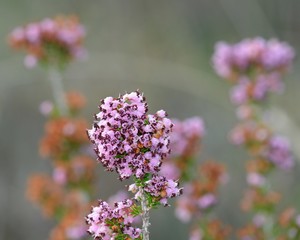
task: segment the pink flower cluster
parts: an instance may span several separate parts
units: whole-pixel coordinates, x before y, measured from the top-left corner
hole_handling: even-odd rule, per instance
[[[199,140],[203,137],[205,133],[205,129],[203,120],[199,117],[193,117],[187,119],[183,121],[181,121],[177,119],[171,119],[174,124],[173,130],[170,137],[170,145],[171,151],[170,158],[175,157],[181,156],[187,154],[188,150],[192,149],[194,153],[197,148],[196,146],[190,146],[191,140]],[[198,145],[200,143],[196,141],[194,145]]]
[[[167,159],[162,166],[160,174],[171,179],[178,179],[186,172],[188,165],[188,161],[192,160],[200,149],[200,143],[205,133],[205,129],[203,120],[199,117],[194,117],[181,121],[177,119],[171,119],[174,124],[170,137],[170,145],[171,153]]]
[[[141,239],[141,229],[133,227],[132,224],[134,220],[134,216],[132,214],[132,209],[134,206],[134,202],[129,199],[119,202],[115,203],[115,208],[111,208],[107,202],[100,200],[98,206],[92,208],[92,212],[86,217],[87,224],[90,224],[88,231],[95,239],[104,240],[118,239],[122,237],[121,239]]]
[[[22,27],[18,27],[11,32],[9,39],[11,46],[17,49],[23,49],[27,51],[27,55],[25,58],[25,65],[28,67],[34,67],[39,62],[46,64],[53,63],[53,61],[67,61],[71,59],[79,59],[84,57],[85,51],[82,46],[82,42],[85,36],[85,31],[83,26],[78,22],[77,18],[72,16],[68,17],[59,16],[53,19],[47,18],[39,22],[34,22]]]
[[[200,195],[195,193],[198,191],[196,190],[197,186],[194,184],[188,183],[184,185],[184,194],[180,197],[178,199],[176,203],[176,214],[177,218],[183,222],[189,222],[192,218],[194,216],[199,215],[204,211],[209,209],[217,204],[217,199],[216,194],[212,192],[208,192]]]
[[[107,170],[111,171],[116,170],[121,179],[126,179],[133,175],[138,178],[142,178],[147,173],[155,173],[159,171],[162,161],[170,151],[169,144],[169,137],[173,124],[166,116],[166,112],[162,110],[153,115],[147,114],[148,108],[144,97],[138,91],[122,95],[118,98],[108,97],[101,101],[100,112],[95,116],[96,120],[92,129],[87,131],[90,139],[94,145],[99,160]]]
[[[250,77],[245,77],[241,78],[239,82],[232,88],[231,93],[231,101],[235,104],[240,105],[245,104],[248,102],[255,101],[255,102],[263,100],[268,96],[268,93],[283,93],[284,85],[279,74],[273,73],[274,74],[263,75],[259,75],[255,81],[251,81]]]
[[[215,48],[215,52],[212,60],[215,69],[218,75],[224,78],[232,81],[236,84],[231,91],[231,98],[232,102],[238,105],[264,100],[270,92],[281,93],[284,88],[284,84],[282,80],[282,73],[291,66],[295,55],[294,50],[286,43],[277,41],[273,39],[268,41],[261,38],[255,38],[253,39],[247,39],[232,45],[222,42],[218,43]]]
[[[291,149],[288,139],[282,136],[273,134],[269,128],[262,124],[259,124],[254,121],[248,121],[239,125],[232,131],[231,135],[231,139],[234,144],[239,145],[243,145],[254,154],[254,155],[267,160],[279,168],[284,169],[291,169],[294,165],[294,160]]]
[[[174,197],[178,196],[182,194],[182,188],[178,188],[178,182],[167,178],[163,176],[153,175],[151,179],[145,182],[145,186],[143,190],[144,191],[150,195],[155,198],[155,201],[158,201],[165,206],[169,206],[167,200]],[[138,199],[140,198],[142,193],[140,189],[138,188],[136,184],[131,184],[129,187],[129,191],[136,193],[134,198]]]
[[[291,169],[294,165],[294,159],[291,150],[289,141],[287,138],[277,135],[271,138],[268,143],[268,148],[266,154],[267,158],[273,163],[280,168],[285,169]]]
[[[291,65],[295,54],[292,48],[286,43],[274,39],[266,40],[258,37],[251,39],[246,39],[236,44],[230,44],[223,42],[218,43],[215,48],[215,53],[213,57],[213,64],[216,72],[222,77],[226,79],[230,79],[235,78],[236,75],[248,75],[251,70],[259,71],[267,73],[272,72],[280,72],[289,68]]]

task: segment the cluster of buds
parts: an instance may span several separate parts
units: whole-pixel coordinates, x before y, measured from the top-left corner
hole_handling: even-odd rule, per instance
[[[130,185],[128,189],[130,191],[134,193],[135,193],[135,199],[139,199],[143,193],[143,192],[147,195],[149,196],[149,200],[153,202],[148,202],[148,205],[153,206],[151,205],[155,206],[158,202],[164,205],[164,206],[168,206],[168,204],[167,200],[174,197],[178,196],[182,194],[182,189],[178,187],[178,182],[171,179],[167,179],[167,178],[163,176],[153,175],[151,179],[145,182],[145,185],[143,189],[139,188],[140,183],[135,183]]]
[[[39,205],[47,216],[57,220],[57,225],[52,231],[50,235],[50,240],[58,240],[81,239],[86,236],[86,230],[84,217],[90,206],[92,199],[94,177],[94,169],[96,164],[86,151],[88,140],[86,133],[87,123],[75,114],[84,105],[85,99],[78,93],[72,92],[71,94],[67,94],[66,98],[70,112],[70,116],[57,116],[55,109],[50,103],[44,104],[41,108],[42,112],[47,114],[49,120],[45,126],[45,135],[41,141],[40,148],[40,152],[42,156],[50,158],[54,168],[52,176],[36,174],[29,179],[27,195],[30,200]],[[80,96],[75,102],[73,96]]]
[[[234,84],[231,94],[232,102],[238,105],[237,114],[240,122],[233,130],[230,135],[231,140],[234,144],[244,146],[252,158],[247,165],[247,182],[249,187],[241,204],[243,209],[254,213],[253,223],[248,225],[238,233],[240,239],[272,239],[275,234],[275,227],[272,219],[276,209],[277,204],[280,199],[280,195],[271,190],[270,184],[267,180],[267,176],[276,168],[287,170],[294,166],[294,161],[288,140],[274,132],[265,122],[264,117],[265,112],[263,108],[264,103],[270,92],[282,92],[283,88],[282,76],[291,66],[295,55],[293,50],[288,44],[274,40],[266,40],[258,38],[244,40],[236,44],[231,45],[223,42],[216,45],[213,61],[214,67],[218,75],[228,80]]]
[[[189,173],[190,168],[194,167],[195,158],[200,149],[200,145],[203,137],[205,133],[205,129],[203,121],[200,117],[193,117],[187,119],[183,121],[176,119],[172,119],[174,126],[172,132],[170,136],[170,143],[171,153],[168,158],[163,163],[161,171],[163,175],[173,179],[178,179],[187,180],[191,177]]]
[[[87,216],[87,222],[89,226],[89,233],[96,239],[122,239],[126,240],[133,239],[138,239],[149,240],[149,210],[158,205],[168,205],[168,199],[174,197],[178,196],[182,193],[182,189],[178,187],[178,182],[167,178],[158,174],[164,159],[170,152],[170,134],[172,130],[173,124],[166,116],[166,112],[162,110],[158,111],[154,115],[148,114],[148,108],[146,100],[140,92],[136,91],[131,93],[120,95],[118,98],[108,97],[101,101],[100,112],[95,115],[95,121],[91,130],[88,130],[88,134],[99,160],[107,171],[116,171],[120,180],[127,179],[133,177],[134,183],[129,186],[128,191],[135,193],[134,200],[130,199],[115,203],[115,209],[113,209],[104,201],[99,201],[99,206],[92,209],[92,213]],[[143,227],[140,229],[132,226],[133,220],[136,216],[140,216],[143,222]]]
[[[120,202],[116,202],[113,209],[106,201],[99,200],[99,203],[97,207],[93,207],[91,212],[86,218],[87,223],[89,226],[88,232],[96,239],[131,239],[142,240],[141,232],[142,233],[141,229],[133,226],[135,215],[136,209],[137,207],[133,200],[127,199]]]
[[[73,59],[79,59],[83,58],[85,54],[85,50],[82,45],[83,40],[85,36],[85,31],[83,27],[75,16],[59,16],[53,19],[46,18],[39,22],[32,22],[23,27],[16,27],[11,33],[9,37],[9,43],[13,48],[18,49],[25,50],[27,54],[24,62],[27,67],[33,67],[38,64],[47,66],[52,65],[60,68]]]

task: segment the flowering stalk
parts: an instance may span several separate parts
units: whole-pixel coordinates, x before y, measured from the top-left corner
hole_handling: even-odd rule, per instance
[[[267,41],[261,38],[247,39],[232,45],[222,42],[217,44],[213,58],[213,62],[216,72],[222,77],[234,84],[231,93],[231,99],[234,104],[238,105],[237,113],[240,123],[234,129],[231,134],[231,139],[234,144],[244,146],[253,159],[247,163],[247,169],[248,173],[247,180],[249,188],[242,203],[242,208],[247,211],[252,211],[254,215],[253,222],[237,233],[242,240],[253,238],[261,240],[266,239],[277,239],[277,231],[276,222],[274,222],[276,206],[280,198],[279,194],[272,191],[271,185],[268,181],[268,176],[274,171],[276,167],[283,169],[290,169],[294,164],[289,145],[288,140],[283,137],[276,134],[264,121],[265,105],[267,99],[270,93],[275,92],[282,92],[284,85],[282,79],[283,73],[290,68],[294,55],[294,51],[288,44],[274,40]]]
[[[146,101],[142,94],[137,91],[131,93],[122,95],[117,98],[108,97],[101,101],[100,112],[95,115],[96,120],[92,129],[88,130],[88,135],[94,146],[98,159],[108,171],[117,171],[120,180],[127,179],[133,176],[134,182],[128,188],[129,191],[135,194],[134,199],[127,199],[123,201],[115,203],[116,208],[112,209],[107,207],[106,203],[101,200],[99,207],[93,207],[92,211],[86,218],[89,227],[88,232],[96,239],[118,239],[122,240],[133,239],[138,239],[149,240],[149,228],[150,224],[149,215],[149,211],[153,208],[159,205],[168,206],[168,199],[180,195],[182,191],[178,186],[178,182],[159,175],[160,169],[164,158],[166,158],[170,151],[169,144],[169,135],[173,126],[172,122],[166,117],[165,111],[161,110],[157,112],[153,115],[147,114],[148,108]],[[139,216],[143,219],[142,229],[134,226],[135,222],[134,219]],[[125,211],[120,212],[118,206],[124,206],[125,202],[131,203],[127,206]]]
[[[41,142],[40,151],[42,155],[51,159],[54,167],[52,176],[41,174],[35,174],[29,180],[27,193],[30,199],[41,207],[46,216],[54,218],[58,225],[53,229],[50,235],[50,240],[77,240],[85,238],[86,233],[83,216],[91,202],[93,192],[94,172],[93,174],[94,163],[86,152],[86,144],[88,140],[85,133],[86,125],[85,120],[78,118],[77,114],[84,105],[85,101],[83,97],[78,93],[72,92],[66,95],[64,92],[62,84],[62,72],[72,60],[82,58],[85,51],[82,44],[85,33],[83,27],[75,16],[60,16],[53,19],[46,18],[39,22],[32,22],[22,27],[18,27],[13,30],[9,37],[9,42],[12,47],[17,50],[24,50],[27,54],[24,60],[25,66],[29,68],[39,65],[43,67],[48,71],[48,75],[52,88],[55,105],[49,102],[44,102],[41,106],[41,112],[50,118],[45,127],[45,135]]]
[[[213,209],[217,203],[217,191],[220,184],[225,182],[225,169],[223,165],[212,161],[207,161],[197,165],[196,156],[200,149],[200,145],[205,132],[203,120],[198,117],[194,117],[181,121],[176,119],[172,119],[175,125],[171,134],[170,143],[171,153],[162,166],[162,174],[174,179],[180,179],[184,184],[184,193],[176,200],[176,209],[175,213],[179,220],[185,223],[192,221],[193,225],[190,234],[190,240],[195,240],[208,239],[215,240],[226,239],[229,234],[228,228],[222,225],[220,221],[216,220],[212,215]]]
[[[86,236],[84,216],[91,203],[94,190],[94,182],[95,178],[94,171],[95,163],[87,153],[85,149],[88,142],[85,132],[87,127],[85,120],[79,118],[76,114],[84,105],[84,99],[79,93],[73,92],[69,92],[66,98],[70,111],[68,116],[58,116],[53,107],[47,103],[43,103],[41,108],[42,112],[50,117],[45,127],[45,135],[41,141],[40,148],[40,152],[42,156],[50,158],[54,167],[52,177],[45,174],[35,174],[30,177],[27,190],[29,199],[41,207],[46,216],[54,218],[58,225],[51,231],[50,240],[54,240],[63,239],[63,240],[84,239]]]

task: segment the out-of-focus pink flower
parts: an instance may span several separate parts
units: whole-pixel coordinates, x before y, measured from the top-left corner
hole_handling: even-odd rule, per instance
[[[39,109],[41,113],[45,116],[48,116],[53,110],[53,106],[52,102],[48,101],[43,101],[40,105]]]
[[[266,153],[266,155],[270,161],[280,168],[285,169],[289,169],[293,167],[294,165],[294,159],[291,152],[290,145],[288,139],[285,138],[281,136],[274,136],[270,139],[268,149]]]
[[[294,50],[286,43],[274,39],[266,40],[258,37],[251,39],[245,39],[238,43],[234,44],[230,44],[223,42],[217,43],[215,47],[215,52],[212,58],[214,68],[218,75],[224,78],[236,81],[242,76],[248,75],[253,69],[255,70],[259,69],[262,73],[277,72],[279,73],[289,68],[291,65],[295,55]]]
[[[54,169],[53,174],[53,180],[60,185],[62,185],[66,184],[67,180],[66,172],[65,169],[57,167],[57,168]]]
[[[247,177],[247,181],[250,186],[256,186],[260,187],[264,185],[266,181],[264,176],[263,176],[259,174],[254,172],[249,172],[251,173],[248,173]]]
[[[81,59],[86,57],[86,50],[83,48],[82,43],[85,36],[84,27],[79,23],[77,18],[73,16],[65,17],[60,16],[53,19],[46,18],[39,22],[30,23],[22,27],[18,27],[13,30],[9,37],[9,43],[13,48],[25,50],[27,54],[24,61],[26,67],[31,68],[35,66],[39,63],[46,65],[59,65],[60,67],[65,64],[74,59]]]

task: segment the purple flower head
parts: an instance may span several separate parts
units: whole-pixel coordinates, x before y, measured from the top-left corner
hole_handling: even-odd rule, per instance
[[[250,101],[261,101],[266,98],[268,93],[272,92],[279,93],[283,92],[284,87],[284,83],[280,78],[279,74],[275,73],[271,73],[273,74],[259,75],[253,80],[248,79],[250,78],[245,77],[241,77],[237,83],[232,89],[230,94],[231,96],[231,100],[234,104],[239,105],[246,104]]]
[[[85,35],[85,31],[83,27],[75,16],[59,16],[52,19],[46,18],[38,22],[29,23],[23,27],[15,28],[9,37],[9,42],[12,47],[16,49],[25,50],[27,54],[24,61],[26,67],[31,68],[35,66],[39,63],[47,64],[51,65],[55,64],[64,64],[74,59],[81,59],[86,56],[85,51],[82,45]]]
[[[133,201],[129,199],[119,202],[115,203],[115,208],[111,208],[107,202],[100,200],[98,206],[92,208],[92,211],[86,218],[87,223],[89,226],[88,232],[95,238],[93,239],[106,240],[114,239],[122,233],[122,236],[126,235],[132,239],[138,239],[141,235],[141,229],[133,227],[132,224],[134,218],[131,213],[131,209],[134,205]]]
[[[281,136],[273,136],[269,141],[268,149],[266,153],[266,157],[278,167],[284,169],[289,169],[293,167],[294,165],[294,160],[291,152],[290,145],[288,139],[285,138]]]
[[[172,129],[173,124],[166,116],[165,111],[161,110],[153,115],[147,114],[148,108],[144,96],[137,91],[131,93],[122,95],[118,98],[108,97],[104,99],[99,107],[100,111],[95,117],[96,119],[92,129],[88,131],[88,135],[94,146],[99,160],[107,170],[111,171],[116,170],[121,179],[126,179],[133,175],[138,178],[142,178],[147,173],[155,173],[159,171],[162,161],[170,152],[169,143],[169,135]]]
[[[264,73],[277,72],[281,72],[289,68],[291,65],[295,55],[294,50],[286,43],[275,40],[266,40],[258,37],[251,39],[247,39],[235,44],[230,44],[222,42],[216,44],[215,48],[215,52],[212,58],[214,68],[218,75],[226,79],[236,80],[240,77],[249,74],[253,69],[258,70]]]
[[[230,78],[231,74],[232,74],[231,65],[232,58],[231,51],[231,46],[228,44],[224,42],[220,42],[216,44],[215,48],[215,52],[212,58],[212,63],[213,61],[214,68],[218,75],[224,78]]]
[[[178,188],[178,182],[166,178],[166,177],[155,175],[153,175],[151,179],[145,182],[145,184],[144,191],[157,199],[162,204],[165,206],[168,206],[167,200],[174,197],[178,196],[182,194],[182,188]],[[135,199],[139,199],[140,198],[142,193],[141,193],[140,189],[135,185],[137,184],[131,184],[129,187],[129,191],[135,193]]]
[[[266,48],[261,57],[262,65],[267,69],[270,71],[274,71],[274,69],[283,69],[288,68],[291,64],[295,56],[295,52],[294,51],[288,44],[284,42],[280,42],[275,39],[271,39],[273,40],[269,40],[266,44]]]

